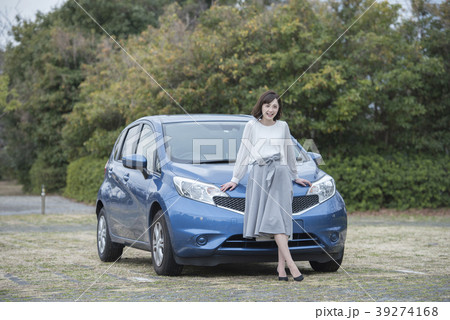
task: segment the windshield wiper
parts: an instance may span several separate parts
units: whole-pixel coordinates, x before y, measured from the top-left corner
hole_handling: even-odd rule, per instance
[[[219,163],[234,163],[235,161],[236,160],[224,159],[218,159],[216,160],[201,160],[198,162],[194,162],[197,163],[204,164],[206,163],[210,164]]]

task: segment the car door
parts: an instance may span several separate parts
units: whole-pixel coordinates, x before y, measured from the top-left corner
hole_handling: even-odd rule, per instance
[[[161,184],[161,172],[157,153],[156,134],[152,126],[148,123],[142,126],[141,134],[137,148],[136,154],[145,156],[147,160],[147,166],[143,171],[135,170],[134,181],[133,185],[129,185],[131,193],[135,196],[135,200],[138,207],[139,212],[136,218],[134,230],[136,239],[140,241],[149,242],[149,236],[148,227],[150,226],[148,221],[150,206],[153,201],[155,193]]]
[[[125,238],[131,239],[135,239],[135,226],[138,213],[138,207],[133,194],[133,188],[129,186],[134,184],[134,179],[136,174],[136,170],[130,169],[123,166],[122,157],[128,155],[135,154],[141,131],[142,124],[138,124],[128,129],[125,135],[123,143],[112,163],[108,169],[108,173],[111,177],[111,183],[112,187],[111,194],[111,204],[109,208],[109,213],[111,222],[110,225],[111,232],[115,235]]]

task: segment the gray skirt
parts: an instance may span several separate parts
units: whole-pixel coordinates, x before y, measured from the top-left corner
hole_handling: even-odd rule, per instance
[[[258,162],[253,163],[248,182],[246,192],[244,223],[243,238],[256,238],[256,240],[266,241],[273,239],[273,234],[286,234],[291,240],[293,227],[292,216],[293,184],[287,165],[280,164],[280,158],[278,154],[271,157],[262,159]]]

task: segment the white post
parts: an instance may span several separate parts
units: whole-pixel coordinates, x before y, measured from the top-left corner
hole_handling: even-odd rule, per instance
[[[41,194],[41,214],[44,215],[45,213],[45,195],[46,197],[45,191],[45,187],[46,186],[42,185]]]

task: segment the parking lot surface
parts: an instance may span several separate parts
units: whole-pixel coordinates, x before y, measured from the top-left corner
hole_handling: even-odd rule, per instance
[[[150,253],[126,247],[122,259],[114,263],[103,263],[98,259],[96,245],[96,214],[64,213],[44,215],[36,214],[0,215],[0,301],[450,301],[450,270],[448,246],[450,238],[450,214],[446,211],[438,215],[423,216],[415,214],[365,215],[350,215],[344,261],[337,273],[318,273],[313,271],[308,262],[297,262],[306,279],[299,283],[277,281],[276,263],[268,263],[223,265],[214,267],[200,267],[186,266],[180,277],[164,277],[156,275],[151,264]]]

